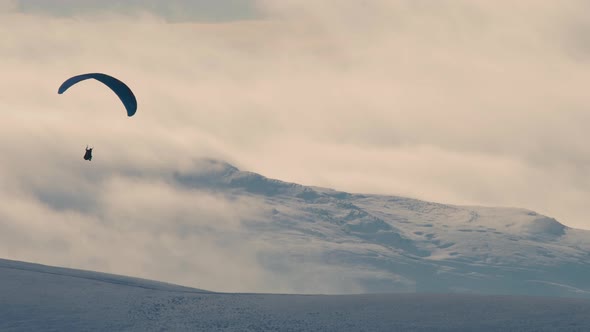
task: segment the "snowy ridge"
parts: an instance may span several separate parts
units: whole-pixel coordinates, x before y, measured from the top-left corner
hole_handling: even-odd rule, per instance
[[[46,274],[60,277],[69,278],[85,279],[86,280],[125,286],[141,288],[153,290],[175,292],[186,292],[205,293],[207,291],[155,281],[138,278],[128,277],[98,272],[89,271],[56,267],[38,264],[21,262],[12,260],[0,259],[0,270],[6,271],[10,270],[27,272],[41,274]]]
[[[346,193],[330,189],[306,186],[270,179],[258,174],[242,171],[222,161],[205,159],[198,162],[194,171],[174,174],[174,181],[189,189],[206,190],[234,197],[246,196],[260,200],[265,211],[260,218],[243,221],[250,233],[244,235],[260,238],[282,248],[282,253],[261,254],[261,261],[270,267],[288,269],[290,263],[303,264],[337,268],[347,277],[361,285],[363,292],[461,292],[491,294],[511,294],[585,297],[590,298],[590,231],[568,228],[554,219],[526,209],[460,206],[427,202],[403,197]]]

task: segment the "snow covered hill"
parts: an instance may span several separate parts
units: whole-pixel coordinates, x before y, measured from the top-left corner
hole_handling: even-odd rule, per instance
[[[290,272],[296,269],[313,270],[305,276],[321,275],[322,268],[339,271],[340,279],[333,282],[354,282],[362,286],[359,292],[462,292],[466,293],[540,295],[590,298],[590,231],[568,228],[554,219],[525,209],[458,206],[434,203],[394,196],[355,194],[273,180],[254,173],[241,171],[225,162],[201,159],[193,171],[177,172],[172,180],[184,188],[213,192],[234,199],[244,197],[259,200],[262,212],[257,218],[242,221],[248,231],[243,235],[263,240],[277,250],[259,253],[259,259],[269,270]],[[301,283],[313,283],[312,279],[304,279]]]
[[[0,331],[117,331],[121,330],[268,331],[590,331],[590,232],[570,228],[549,217],[525,209],[454,206],[392,196],[356,194],[283,182],[240,170],[224,162],[213,160],[200,160],[194,167],[166,178],[166,184],[187,192],[207,193],[188,197],[223,197],[224,208],[247,204],[254,213],[236,214],[239,227],[214,229],[216,248],[230,248],[215,258],[236,259],[215,261],[212,268],[234,265],[233,273],[240,279],[253,271],[241,271],[253,261],[237,264],[241,257],[235,250],[255,248],[255,271],[274,287],[283,285],[301,295],[219,293],[148,280],[95,272],[67,269],[0,259]],[[173,229],[187,236],[177,238],[176,252],[169,252],[156,246],[150,250],[161,258],[146,262],[163,271],[176,265],[163,261],[193,241],[190,234],[206,232],[217,217],[215,208],[206,222],[200,222],[184,210],[169,218],[169,214],[157,215],[145,223],[141,217],[136,220],[141,227],[156,227],[157,234]],[[198,287],[200,275],[192,270],[186,277]],[[68,201],[47,199],[39,198],[49,207]],[[127,238],[139,228],[119,228]],[[181,255],[181,261],[186,263],[203,258]],[[306,293],[348,293],[344,295],[302,295]],[[84,223],[76,222],[79,234],[85,234]],[[81,256],[89,261],[97,258]],[[102,205],[95,205],[100,213]]]
[[[289,295],[216,293],[145,280],[93,272],[58,268],[0,259],[0,331],[159,331],[163,330],[184,331],[569,331],[590,331],[590,301],[582,299],[454,295],[409,294],[327,295]]]

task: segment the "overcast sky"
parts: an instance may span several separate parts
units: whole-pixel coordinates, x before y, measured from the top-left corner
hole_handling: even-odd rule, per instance
[[[516,3],[466,0],[353,0],[90,1],[0,0],[0,71],[1,142],[0,189],[0,257],[38,261],[118,272],[153,277],[182,282],[177,276],[162,276],[151,259],[138,253],[112,260],[128,240],[120,229],[115,237],[107,223],[130,215],[138,221],[147,218],[142,212],[124,210],[131,195],[116,196],[127,187],[148,207],[159,201],[159,218],[179,210],[199,216],[203,223],[221,217],[228,222],[215,231],[237,230],[236,216],[252,213],[249,201],[235,207],[218,197],[203,198],[197,206],[191,203],[197,198],[158,180],[158,175],[190,166],[195,157],[208,156],[224,159],[245,170],[288,181],[355,192],[401,195],[442,203],[524,207],[550,216],[571,227],[590,229],[590,149],[587,142],[590,137],[590,26],[588,1],[523,0]],[[71,75],[97,71],[110,73],[130,84],[140,101],[137,115],[129,120],[111,92],[90,81],[59,96],[56,92],[60,83]],[[212,276],[199,287],[229,285],[228,289],[263,289],[265,282],[254,267],[247,286],[240,279],[219,281],[221,275],[231,279],[231,272]],[[207,271],[229,249],[200,238],[199,249],[209,262],[199,268]],[[154,218],[145,234],[136,233],[138,242],[157,249],[153,237],[159,227]],[[86,144],[95,145],[95,158],[90,166],[81,160]],[[102,240],[113,243],[102,256],[96,254]],[[254,260],[255,248],[239,257],[240,261]],[[120,175],[128,173],[144,174],[144,181]],[[95,262],[85,261],[85,250],[97,257]],[[76,212],[60,210],[60,206],[77,205]],[[131,255],[144,264],[130,266]],[[167,194],[166,204],[154,198]],[[131,222],[124,227],[140,226]]]
[[[61,16],[70,16],[84,14],[91,15],[102,12],[116,12],[120,14],[135,14],[141,12],[148,12],[166,19],[171,22],[188,21],[206,21],[215,22],[252,19],[259,16],[253,0],[218,0],[214,1],[206,0],[119,0],[54,0],[50,1],[42,0],[19,0],[15,2],[17,10],[26,13],[45,14]]]

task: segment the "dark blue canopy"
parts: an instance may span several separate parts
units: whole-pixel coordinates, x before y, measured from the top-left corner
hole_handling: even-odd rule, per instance
[[[78,75],[68,79],[59,87],[58,92],[60,94],[64,93],[70,87],[81,81],[89,79],[95,79],[101,82],[107,86],[117,95],[124,105],[127,111],[127,115],[130,117],[134,115],[137,109],[137,101],[133,93],[129,87],[118,79],[108,75],[100,73],[90,73],[86,74]]]

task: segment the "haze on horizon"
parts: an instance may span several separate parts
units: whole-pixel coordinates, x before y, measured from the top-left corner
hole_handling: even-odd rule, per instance
[[[203,156],[221,158],[243,169],[287,181],[353,192],[397,195],[450,204],[524,207],[555,218],[569,227],[590,229],[587,203],[590,196],[590,149],[587,144],[590,121],[590,27],[586,15],[590,5],[587,1],[526,0],[512,4],[462,0],[423,1],[409,0],[327,0],[320,3],[292,0],[176,1],[83,1],[0,0],[0,68],[4,75],[0,89],[0,103],[5,115],[0,125],[2,164],[0,168],[0,257],[33,260],[113,271],[125,268],[125,260],[110,260],[126,242],[126,230],[146,224],[120,221],[129,215],[150,225],[130,241],[149,242],[160,221],[183,212],[221,231],[238,229],[241,215],[256,215],[255,207],[246,201],[233,205],[219,197],[184,191],[158,179],[156,175],[193,167],[193,160]],[[71,75],[93,71],[113,74],[131,85],[139,101],[138,114],[127,120],[115,96],[98,84],[89,82],[58,96],[58,84]],[[243,243],[236,239],[235,248],[220,248],[215,238],[203,238],[196,249],[204,271],[233,254]],[[129,252],[126,258],[140,261],[141,275],[154,274],[157,248],[174,244],[176,240],[159,238],[152,253]],[[259,269],[243,267],[238,261],[252,261],[259,244],[251,244],[234,263],[256,287],[263,285]],[[233,279],[230,263],[221,280],[216,274],[208,278],[233,287],[241,282]],[[96,147],[92,166],[81,158],[86,143]],[[108,249],[91,240],[92,236],[113,241]],[[105,252],[80,266],[83,255],[96,255],[97,247]],[[103,208],[100,219],[92,208],[97,200]],[[133,203],[146,209],[128,208]]]

